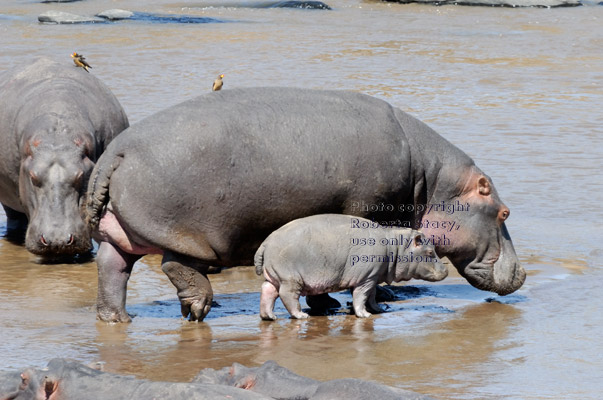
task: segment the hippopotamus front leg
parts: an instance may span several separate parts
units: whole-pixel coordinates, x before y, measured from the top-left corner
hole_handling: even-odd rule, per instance
[[[376,299],[377,295],[377,288],[379,287],[378,285],[369,293],[368,298],[368,300],[366,304],[366,307],[370,313],[374,314],[378,314],[384,312],[385,310],[378,304]]]
[[[26,215],[20,212],[16,211],[9,207],[3,205],[4,210],[7,218],[7,229],[6,236],[11,240],[19,243],[23,243],[25,239],[25,235],[27,230],[28,220]]]
[[[354,288],[352,293],[353,297],[353,308],[356,316],[360,318],[366,318],[371,316],[371,313],[367,311],[366,306],[368,301],[369,308],[373,309],[376,304],[376,308],[380,310],[380,307],[376,303],[375,299],[376,289],[376,282],[372,280],[369,280]]]
[[[213,291],[207,276],[208,265],[204,264],[197,260],[177,253],[165,251],[162,262],[162,269],[176,288],[179,299],[181,303],[181,311],[184,318],[190,316],[190,321],[202,321],[210,311],[213,297]]]
[[[98,268],[98,289],[97,312],[98,318],[107,322],[130,322],[131,320],[125,309],[127,289],[127,285],[134,263],[142,256],[124,252],[118,247],[108,242],[101,241],[99,247],[96,260]]]

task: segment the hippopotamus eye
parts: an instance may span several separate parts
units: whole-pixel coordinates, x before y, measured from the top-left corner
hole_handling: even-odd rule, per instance
[[[499,218],[501,221],[505,221],[509,216],[510,215],[510,211],[507,209],[502,209],[499,214]]]
[[[40,186],[41,184],[39,177],[32,171],[29,172],[29,173],[31,181],[34,186]]]
[[[83,180],[83,171],[80,171],[75,175],[73,183],[75,187],[79,187],[82,184]]]

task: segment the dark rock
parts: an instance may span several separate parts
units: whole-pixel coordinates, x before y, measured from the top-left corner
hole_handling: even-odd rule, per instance
[[[190,23],[194,24],[203,23],[219,23],[224,21],[208,17],[201,17],[188,15],[166,14],[160,14],[137,12],[119,9],[110,9],[97,14],[96,16],[111,21],[126,20],[130,20],[155,23]]]
[[[260,9],[265,8],[289,8],[304,9],[327,10],[333,9],[327,4],[321,1],[284,0],[280,1],[276,0],[254,0],[250,1],[244,0],[231,0],[219,1],[211,0],[202,3],[189,5],[189,7],[196,7],[205,8],[209,7],[214,8],[256,8]]]
[[[134,12],[134,15],[129,19],[133,20],[149,22],[156,23],[191,23],[195,24],[202,23],[220,23],[224,21],[208,17],[201,17],[188,15],[154,14],[150,13]]]
[[[312,9],[316,9],[331,10],[332,8],[328,5],[322,2],[318,1],[306,1],[289,0],[285,1],[281,1],[276,3],[269,6],[269,8],[291,8]]]
[[[579,6],[583,4],[578,0],[383,0],[385,1],[405,4],[412,3],[419,3],[430,4],[439,6],[444,5],[484,6],[495,7],[529,7],[546,8],[569,7]]]

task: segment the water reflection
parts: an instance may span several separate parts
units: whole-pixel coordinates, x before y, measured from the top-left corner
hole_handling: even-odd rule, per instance
[[[381,345],[376,359],[388,358],[392,369],[396,369],[397,379],[408,383],[403,386],[409,388],[420,386],[423,391],[448,397],[455,393],[453,388],[467,385],[467,381],[476,382],[486,379],[496,372],[476,366],[487,364],[499,348],[500,344],[521,321],[521,311],[512,305],[496,303],[482,303],[471,307],[448,320],[423,331],[414,331],[410,337],[406,335],[390,339]],[[391,379],[389,384],[394,384],[395,379]]]

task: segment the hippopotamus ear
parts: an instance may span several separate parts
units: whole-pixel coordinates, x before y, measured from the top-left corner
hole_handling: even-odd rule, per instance
[[[414,232],[414,236],[413,241],[415,247],[418,247],[422,246],[424,241],[425,237],[421,232]]]
[[[491,187],[490,183],[486,177],[485,176],[481,176],[478,180],[478,191],[480,195],[486,196],[490,195],[491,191]]]
[[[82,148],[84,156],[90,159],[92,143],[89,143],[91,142],[80,137],[77,137],[73,140],[77,147]]]
[[[104,366],[103,362],[97,361],[98,362],[93,362],[86,365],[88,367],[95,370],[100,371],[104,371]]]
[[[29,371],[28,372],[27,370],[20,374],[21,379],[21,383],[19,387],[19,390],[25,390],[29,384],[30,382],[31,377]]]
[[[256,382],[256,377],[249,375],[248,375],[236,381],[235,386],[235,387],[247,390],[249,390],[254,387],[254,386]]]
[[[23,147],[23,151],[25,155],[29,157],[33,157],[34,149],[38,147],[41,142],[39,139],[33,139],[26,141],[24,146]]]

